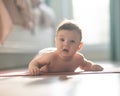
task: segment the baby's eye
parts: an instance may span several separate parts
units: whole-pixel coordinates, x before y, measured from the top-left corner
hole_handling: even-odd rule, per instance
[[[73,40],[69,41],[72,43],[75,43],[75,41]]]
[[[60,38],[60,41],[64,41],[64,38]]]

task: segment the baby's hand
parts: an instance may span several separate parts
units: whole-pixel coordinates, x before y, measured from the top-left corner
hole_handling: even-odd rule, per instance
[[[40,68],[40,72],[48,72],[48,69],[46,65]]]
[[[36,66],[29,66],[29,71],[31,75],[36,75],[34,76],[39,75],[40,71],[40,69]]]
[[[104,68],[99,65],[92,65],[92,69],[91,67],[92,71],[102,71],[103,69]]]

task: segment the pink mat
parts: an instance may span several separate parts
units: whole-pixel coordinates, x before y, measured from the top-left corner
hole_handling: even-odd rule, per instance
[[[66,72],[52,73],[40,73],[39,77],[40,76],[47,75],[45,76],[54,75],[78,75],[91,74],[111,74],[116,73],[120,74],[120,70],[112,70],[108,71],[87,71],[73,72]],[[0,71],[0,77],[10,77],[23,76],[33,76],[27,71],[29,70],[23,69],[25,70],[21,69],[23,70],[8,70]]]

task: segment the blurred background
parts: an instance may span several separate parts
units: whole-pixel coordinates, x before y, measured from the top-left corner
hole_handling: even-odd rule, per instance
[[[119,62],[120,60],[120,5],[120,1],[118,0],[0,0],[0,69],[7,69],[18,68],[27,67],[29,62],[31,61],[34,56],[38,53],[38,51],[44,48],[50,47],[54,47],[54,39],[55,31],[57,26],[62,20],[67,19],[72,19],[78,22],[79,22],[81,28],[83,33],[83,37],[82,41],[84,45],[81,51],[79,52],[83,53],[86,58],[92,61],[97,62]]]

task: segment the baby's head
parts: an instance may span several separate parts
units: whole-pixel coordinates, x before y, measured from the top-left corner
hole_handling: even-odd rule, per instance
[[[71,20],[65,20],[61,22],[58,27],[56,31],[56,36],[59,32],[59,31],[63,30],[67,30],[72,31],[79,33],[80,39],[81,42],[82,38],[82,34],[81,29],[80,29],[78,24],[75,22]]]

